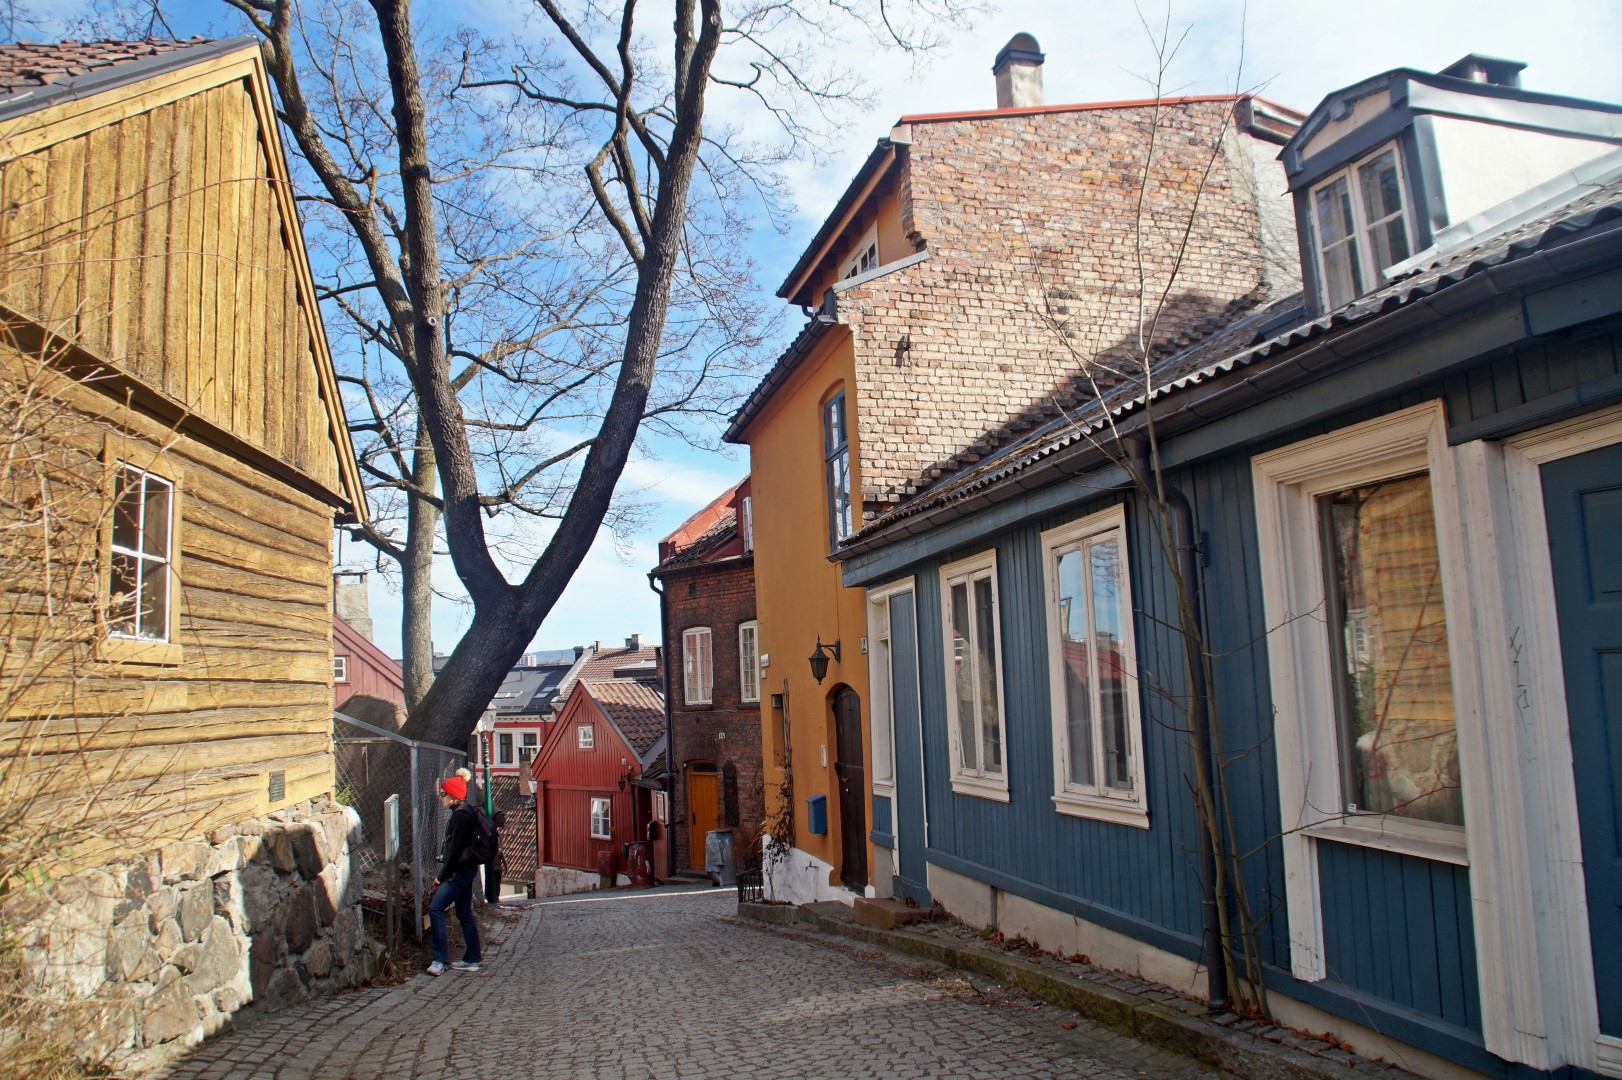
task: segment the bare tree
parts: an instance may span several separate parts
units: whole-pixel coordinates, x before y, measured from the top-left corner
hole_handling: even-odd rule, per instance
[[[293,0],[222,0],[258,32],[288,132],[317,189],[305,208],[335,268],[326,299],[341,312],[353,362],[347,380],[367,467],[385,511],[364,537],[401,565],[406,592],[410,734],[454,745],[464,741],[492,694],[552,608],[614,507],[615,487],[645,422],[681,432],[680,415],[722,410],[726,376],[756,341],[748,268],[737,243],[749,212],[778,205],[773,169],[785,154],[807,146],[857,84],[825,59],[836,36],[854,26],[903,51],[916,51],[967,10],[958,0],[799,6],[759,1],[730,14],[718,0],[676,0],[654,20],[632,0],[616,8],[538,0],[517,54],[465,28],[437,40],[420,39],[406,0],[332,1],[304,16]],[[435,536],[441,536],[473,610],[471,627],[431,686],[427,613]],[[744,94],[776,122],[776,136],[753,143],[705,119],[712,93]],[[547,519],[550,536],[510,581],[494,517],[511,512]]]

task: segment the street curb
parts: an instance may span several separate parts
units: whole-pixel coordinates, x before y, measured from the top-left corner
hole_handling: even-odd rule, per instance
[[[1254,1024],[1167,992],[1165,1002],[1115,987],[1094,978],[1049,970],[997,948],[949,942],[903,929],[886,930],[865,926],[805,907],[777,904],[739,903],[738,916],[760,923],[804,928],[873,945],[905,955],[929,960],[1017,987],[1046,1002],[1068,1008],[1114,1030],[1179,1053],[1231,1075],[1262,1080],[1392,1080],[1413,1076],[1395,1066],[1363,1058],[1304,1039],[1287,1029]],[[1320,1056],[1317,1047],[1345,1059],[1345,1063]]]

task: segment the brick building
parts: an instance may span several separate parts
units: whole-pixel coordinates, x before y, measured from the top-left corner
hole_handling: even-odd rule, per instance
[[[666,642],[671,806],[669,816],[673,872],[704,866],[706,832],[716,828],[733,828],[736,861],[742,866],[757,854],[764,802],[760,722],[761,666],[755,608],[751,486],[747,476],[660,542],[660,564],[651,574],[662,583],[662,632]]]
[[[811,317],[735,416],[724,438],[749,447],[758,539],[756,588],[762,654],[776,657],[762,727],[769,815],[791,856],[766,869],[770,895],[795,902],[891,893],[901,839],[893,833],[892,806],[916,794],[897,790],[894,762],[918,746],[891,739],[885,720],[890,701],[935,687],[869,685],[867,645],[877,635],[867,595],[846,585],[829,557],[851,535],[927,486],[1008,444],[1059,408],[1069,412],[1143,370],[1143,356],[1167,356],[1239,316],[1300,290],[1292,212],[1276,157],[1300,115],[1251,97],[1229,95],[1064,105],[1042,100],[1040,47],[1021,33],[996,57],[997,108],[903,116],[875,146],[777,293]],[[909,648],[916,626],[893,628]],[[1003,769],[992,747],[987,768]],[[983,574],[974,588],[996,588]]]

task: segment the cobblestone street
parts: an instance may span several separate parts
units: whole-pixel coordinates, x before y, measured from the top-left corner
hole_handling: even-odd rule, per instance
[[[731,889],[692,893],[624,894],[538,904],[491,934],[481,973],[416,977],[401,986],[355,992],[280,1014],[221,1035],[173,1064],[166,1077],[298,1080],[587,1077],[1004,1077],[1195,1078],[1211,1075],[1190,1060],[1150,1047],[1022,994],[941,968],[892,959],[864,947],[739,921]]]

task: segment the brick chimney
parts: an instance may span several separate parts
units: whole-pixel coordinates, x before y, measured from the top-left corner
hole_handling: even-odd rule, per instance
[[[641,641],[640,634],[634,634],[626,639],[626,647],[628,651],[639,651],[641,647]]]
[[[373,639],[373,624],[369,610],[369,593],[366,573],[341,572],[334,574],[334,611],[358,633],[369,641]]]
[[[1033,35],[1022,32],[1014,35],[998,54],[992,69],[995,76],[998,108],[1037,107],[1045,104],[1042,76],[1043,53]]]

